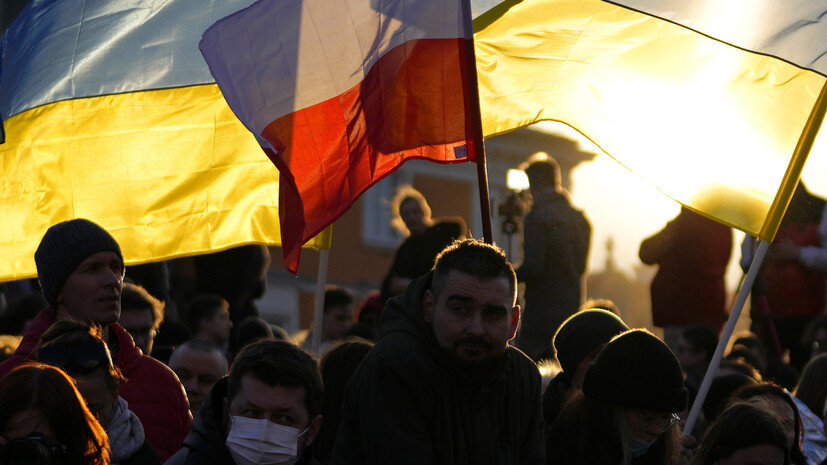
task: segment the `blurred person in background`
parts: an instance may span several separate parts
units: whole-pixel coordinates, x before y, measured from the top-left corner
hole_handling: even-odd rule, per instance
[[[325,353],[328,348],[334,343],[343,338],[354,323],[354,299],[352,294],[344,288],[337,286],[328,286],[325,291],[323,299],[323,314],[320,328],[312,328],[308,333],[301,346],[305,350],[311,350],[314,331],[321,330],[320,345],[320,353]]]
[[[144,355],[151,355],[156,334],[164,318],[164,303],[157,299],[139,285],[125,282],[121,298],[121,314],[118,322],[132,337],[136,345]]]
[[[391,223],[399,232],[408,236],[397,249],[391,267],[383,281],[381,291],[381,298],[384,303],[392,297],[403,293],[412,281],[427,273],[432,269],[436,256],[446,247],[456,240],[466,236],[466,225],[462,218],[445,218],[438,221],[432,220],[430,207],[422,194],[409,185],[398,187],[391,208],[394,217]]]
[[[215,383],[226,375],[228,370],[228,363],[223,351],[217,346],[210,342],[197,339],[193,339],[176,348],[170,358],[169,366],[176,374],[183,385],[187,394],[191,412],[195,416]]]
[[[728,407],[709,428],[693,457],[690,465],[790,465],[790,449],[784,429],[779,419],[764,402],[736,402]]]
[[[766,403],[780,420],[788,440],[790,450],[791,464],[796,465],[807,465],[807,460],[802,451],[803,437],[803,423],[798,409],[790,394],[780,386],[765,382],[757,384],[744,386],[736,391],[729,400],[732,402],[740,400],[761,399]]]

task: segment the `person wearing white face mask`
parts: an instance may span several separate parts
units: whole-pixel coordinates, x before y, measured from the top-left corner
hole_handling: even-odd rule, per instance
[[[587,370],[581,392],[577,392],[565,403],[558,419],[548,430],[546,443],[547,465],[667,465],[675,463],[681,450],[677,412],[685,410],[688,399],[688,391],[684,386],[682,372],[677,359],[668,347],[655,336],[645,330],[635,329],[624,332],[612,339],[600,353],[592,366]]]
[[[195,418],[182,448],[165,464],[170,465],[198,465],[313,464],[311,455],[303,453],[317,435],[322,423],[321,410],[323,391],[317,362],[310,354],[285,341],[263,340],[246,347],[235,360],[228,376],[216,383]]]

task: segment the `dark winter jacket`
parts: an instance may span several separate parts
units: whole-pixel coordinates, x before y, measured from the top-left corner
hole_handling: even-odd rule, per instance
[[[518,281],[526,283],[525,298],[525,309],[522,316],[522,327],[534,333],[546,334],[551,338],[563,321],[578,310],[582,298],[587,260],[590,246],[591,226],[581,211],[572,207],[567,196],[563,193],[551,190],[535,198],[534,206],[524,220],[524,257],[522,265],[516,270]]]
[[[129,404],[130,410],[135,413],[142,423],[147,440],[152,444],[162,461],[167,459],[178,449],[187,433],[192,419],[183,387],[172,370],[151,357],[143,355],[135,345],[130,335],[119,324],[110,324],[109,329],[109,340],[108,345],[112,353],[114,365],[120,369],[127,381],[120,386],[120,394]],[[54,311],[49,306],[40,312],[29,328],[14,355],[8,360],[0,364],[0,379],[25,361],[37,358],[34,350],[41,336],[56,320]]]
[[[453,465],[476,464],[544,464],[540,378],[536,365],[521,352],[509,346],[499,364],[471,379],[460,374],[460,370],[442,353],[430,325],[424,321],[421,304],[424,291],[430,287],[431,273],[411,283],[405,294],[390,300],[382,317],[380,342],[369,352],[347,385],[342,410],[342,420],[330,464],[408,464],[415,465],[436,464]]]

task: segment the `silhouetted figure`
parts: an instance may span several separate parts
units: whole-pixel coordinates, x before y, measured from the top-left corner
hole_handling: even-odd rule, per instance
[[[665,328],[664,339],[670,347],[675,347],[675,340],[682,329],[695,324],[704,324],[717,333],[727,318],[726,303],[725,272],[732,252],[732,233],[731,228],[694,212],[682,206],[680,214],[666,225],[664,229],[643,241],[638,254],[642,262],[651,265],[658,264],[658,270],[651,283],[651,296],[653,325]]]
[[[690,326],[682,329],[675,350],[676,355],[680,363],[685,376],[685,381],[688,388],[694,392],[697,392],[713,356],[718,343],[717,333],[707,326],[699,324]]]
[[[825,436],[822,414],[827,396],[827,354],[823,354],[815,358],[811,359],[804,369],[798,384],[793,392],[793,399],[796,403],[803,421],[804,433],[803,451],[810,464],[818,464],[827,459],[827,436]]]
[[[431,218],[431,211],[423,195],[408,185],[398,189],[392,204],[394,215],[394,225],[399,231],[409,235],[397,250],[391,268],[383,281],[381,294],[383,302],[396,295],[403,293],[410,282],[429,272],[433,266],[436,255],[454,241],[466,235],[466,224],[461,218],[452,218],[436,221]]]
[[[751,317],[754,331],[765,343],[774,347],[777,340],[780,345],[780,356],[789,349],[790,364],[800,371],[810,356],[811,348],[802,345],[802,337],[807,327],[825,309],[825,280],[827,269],[827,212],[825,200],[814,196],[807,191],[803,183],[799,182],[762,266],[751,295]],[[754,238],[747,236],[742,245],[741,267],[746,270],[752,260],[756,247]]]
[[[319,353],[324,354],[329,347],[337,341],[343,339],[354,322],[354,299],[352,294],[344,288],[337,286],[328,286],[324,293],[323,312],[320,328],[311,328],[301,346],[305,350],[312,351],[313,332],[321,330]]]
[[[572,207],[568,194],[560,183],[560,168],[553,159],[532,162],[525,170],[534,204],[524,220],[523,263],[516,271],[518,280],[525,283],[523,322],[515,344],[533,360],[553,357],[552,338],[563,321],[578,311],[585,293],[585,281],[591,234],[591,227],[583,212]]]

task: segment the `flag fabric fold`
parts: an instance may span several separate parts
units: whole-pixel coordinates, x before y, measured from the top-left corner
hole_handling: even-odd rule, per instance
[[[279,244],[277,171],[227,105],[197,48],[202,32],[219,19],[251,4],[253,0],[226,0],[206,3],[196,0],[30,0],[0,41],[0,109],[6,141],[0,147],[0,204],[5,226],[0,234],[0,281],[35,276],[33,252],[50,224],[77,217],[87,217],[108,229],[121,245],[128,265],[218,250],[248,243]]]
[[[616,160],[655,185],[666,194],[697,212],[771,241],[777,227],[771,209],[787,207],[776,199],[786,183],[797,182],[798,176],[784,176],[789,166],[801,166],[791,158],[825,79],[824,14],[827,10],[826,2],[776,1],[736,6],[731,2],[660,0],[623,0],[613,3],[591,0],[509,0],[475,18],[475,42],[484,134],[493,135],[543,120],[560,121],[578,130]]]
[[[231,109],[255,136],[280,173],[279,210],[285,265],[293,273],[297,269],[301,245],[343,214],[362,192],[398,168],[403,162],[415,158],[444,163],[475,161],[471,99],[467,84],[467,48],[472,44],[464,29],[459,2],[433,0],[373,2],[349,0],[262,0],[217,22],[205,32],[199,47]]]

